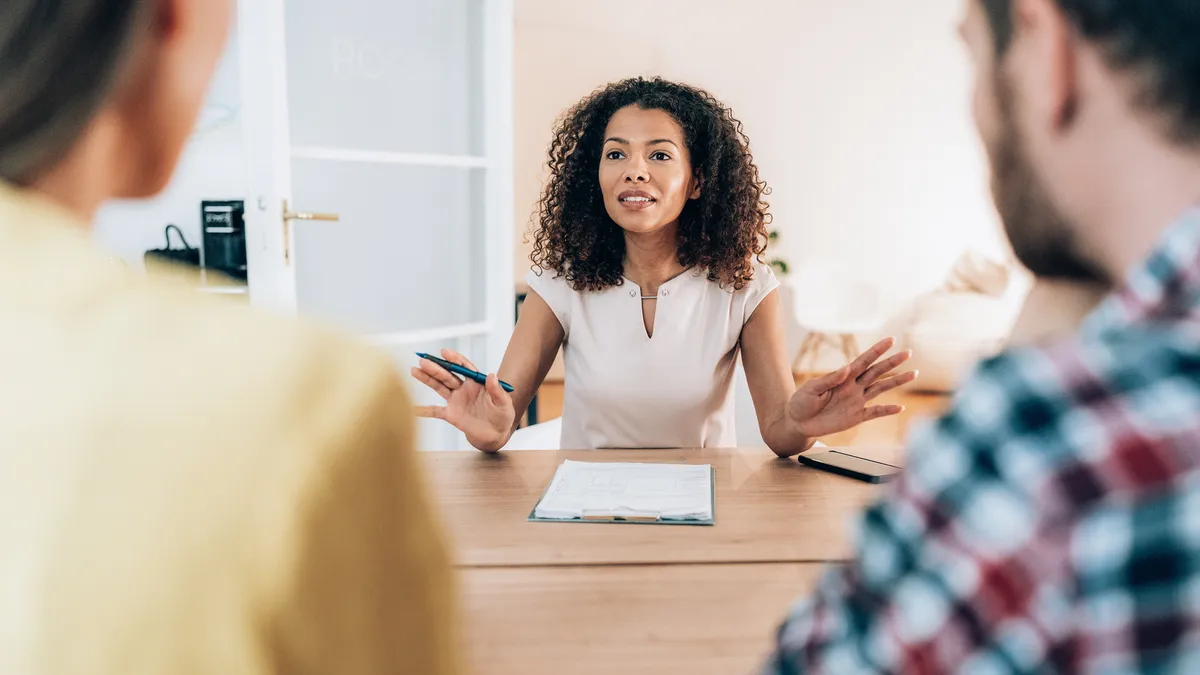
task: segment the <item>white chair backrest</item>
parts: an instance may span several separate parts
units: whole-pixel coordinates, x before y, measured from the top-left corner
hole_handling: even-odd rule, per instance
[[[504,448],[505,451],[514,450],[555,450],[560,449],[562,424],[561,417],[516,430]]]
[[[740,357],[735,366],[735,378],[734,382],[736,438],[738,447],[758,447],[764,445],[760,430],[759,424]]]

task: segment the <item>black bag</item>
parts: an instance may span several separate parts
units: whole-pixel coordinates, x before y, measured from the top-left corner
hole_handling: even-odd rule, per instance
[[[199,268],[201,264],[201,256],[200,249],[191,247],[186,240],[180,228],[173,224],[168,224],[164,232],[166,243],[166,248],[148,250],[144,255],[144,262],[148,269],[156,264],[178,265]],[[171,234],[172,230],[176,233],[184,248],[172,248],[171,241]]]

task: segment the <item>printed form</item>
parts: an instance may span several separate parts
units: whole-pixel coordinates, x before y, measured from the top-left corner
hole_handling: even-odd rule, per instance
[[[538,519],[566,520],[608,519],[612,520],[713,521],[713,482],[711,465],[576,462],[567,460],[559,467],[548,489],[532,514]]]

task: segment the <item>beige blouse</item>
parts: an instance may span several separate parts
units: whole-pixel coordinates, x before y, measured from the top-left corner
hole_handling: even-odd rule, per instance
[[[553,272],[529,272],[527,284],[548,304],[564,328],[565,387],[561,447],[570,449],[625,448],[735,447],[733,380],[742,329],[762,300],[780,285],[769,265],[757,264],[750,284],[737,292],[710,281],[703,272],[688,271],[660,286],[652,338],[645,333],[640,288],[631,281],[599,292],[574,291],[563,278],[555,278]]]

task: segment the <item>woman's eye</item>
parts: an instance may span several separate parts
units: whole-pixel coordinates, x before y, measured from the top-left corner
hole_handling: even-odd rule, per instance
[[[651,155],[651,159],[658,161],[668,161],[671,159],[669,155],[662,151],[658,151]]]
[[[618,160],[624,157],[622,151],[613,150],[606,153],[606,158],[610,160]]]

